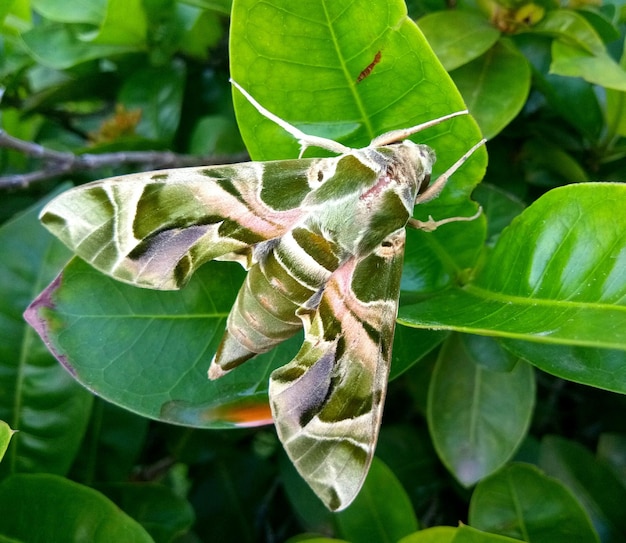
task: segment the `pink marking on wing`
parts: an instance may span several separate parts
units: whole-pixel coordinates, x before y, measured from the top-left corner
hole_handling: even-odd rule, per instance
[[[374,199],[381,194],[384,188],[388,186],[392,180],[391,176],[385,175],[381,175],[378,179],[376,183],[369,189],[360,195],[359,199],[362,200]]]
[[[266,205],[254,195],[244,194],[244,198],[248,198],[245,203],[226,191],[220,189],[201,193],[196,196],[202,205],[222,216],[237,221],[245,227],[267,239],[283,235],[291,226],[301,218],[303,212],[298,209],[283,211],[276,211]]]

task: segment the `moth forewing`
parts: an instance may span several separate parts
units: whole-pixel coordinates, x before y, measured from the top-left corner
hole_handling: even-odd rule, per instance
[[[279,169],[269,163],[252,163],[155,171],[116,177],[83,185],[62,193],[42,210],[40,218],[45,226],[79,256],[104,273],[122,281],[143,287],[166,290],[181,288],[200,265],[211,259],[234,259],[246,262],[254,244],[284,235],[302,216],[300,205],[310,190],[304,178],[313,160],[285,161]],[[290,189],[289,205],[276,206],[263,200],[264,191],[274,184],[279,191],[286,183]],[[266,169],[272,170],[271,179],[266,176]]]

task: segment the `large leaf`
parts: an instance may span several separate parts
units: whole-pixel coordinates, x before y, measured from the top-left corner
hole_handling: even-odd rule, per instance
[[[22,314],[30,301],[53,276],[68,257],[68,251],[39,225],[37,218],[39,207],[31,209],[0,227],[0,244],[2,251],[0,262],[0,419],[5,420],[14,430],[18,430],[0,467],[2,473],[18,471],[46,471],[63,475],[68,469],[78,449],[88,420],[92,398],[60,366],[23,320]]]
[[[48,67],[61,70],[83,63],[87,61],[140,50],[139,46],[126,44],[122,45],[97,44],[81,41],[78,29],[69,25],[60,24],[39,25],[21,35],[27,52],[36,62]]]
[[[585,511],[568,490],[558,481],[546,476],[534,466],[514,463],[478,484],[471,500],[469,520],[471,525],[482,530],[497,533],[532,543],[570,543],[574,541],[581,542],[598,543],[598,538]]]
[[[272,369],[287,362],[296,354],[297,341],[292,341],[252,361],[217,381],[208,381],[207,371],[224,329],[225,319],[231,307],[243,276],[243,269],[236,263],[212,263],[202,268],[182,291],[169,292],[141,289],[115,281],[97,272],[80,260],[73,260],[58,279],[45,290],[30,308],[27,317],[59,359],[84,386],[108,400],[143,415],[175,423],[201,427],[225,427],[257,425],[271,422],[267,397],[267,379]]]
[[[626,185],[596,183],[566,186],[549,192],[528,208],[503,232],[476,279],[463,288],[449,289],[422,302],[401,308],[400,319],[405,324],[427,328],[448,329],[554,344],[626,349],[626,308],[623,304],[626,299],[626,216],[623,212],[623,205],[626,200]],[[601,374],[608,369],[600,364],[587,372],[588,384],[594,384],[607,379]],[[621,390],[626,390],[626,386],[622,380]]]
[[[501,33],[482,15],[468,11],[454,10],[448,10],[429,14],[418,20],[418,25],[446,70],[451,71],[479,57],[488,51],[498,40]]]
[[[101,494],[92,489],[53,475],[43,474],[32,475],[18,474],[10,477],[0,484],[0,534],[31,543],[45,543],[53,541],[89,541],[95,543],[108,543],[115,541],[130,543],[152,543],[152,539],[142,527]]]
[[[499,341],[508,350],[516,355],[529,361],[538,368],[549,373],[568,380],[604,389],[622,393],[626,392],[626,351],[618,349],[601,349],[589,347],[545,344],[527,341],[503,338]]]
[[[428,422],[434,445],[439,455],[446,466],[463,485],[470,486],[499,468],[510,459],[526,434],[532,413],[535,389],[532,367],[522,361],[518,361],[511,371],[506,371],[511,358],[491,340],[482,340],[477,337],[456,335],[447,341],[441,352],[431,380],[428,401]]]
[[[531,74],[528,62],[522,54],[507,40],[500,40],[482,56],[455,70],[451,75],[463,96],[471,113],[476,119],[485,137],[490,140],[515,118],[526,102],[530,88]]]
[[[194,513],[189,502],[175,494],[173,490],[163,485],[152,483],[115,483],[117,484],[99,485],[98,490],[104,494],[135,520],[140,523],[152,537],[156,543],[168,543],[175,540],[176,536],[180,536],[188,531],[194,520]]]

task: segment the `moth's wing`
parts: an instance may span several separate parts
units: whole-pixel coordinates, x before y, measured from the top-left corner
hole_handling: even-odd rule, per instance
[[[250,263],[252,245],[284,235],[303,214],[299,204],[310,191],[309,178],[312,160],[308,159],[167,170],[116,177],[80,186],[63,193],[48,204],[41,213],[41,222],[72,250],[99,270],[119,280],[141,286],[165,290],[181,288],[200,264],[212,259],[234,259]]]
[[[380,425],[389,369],[397,309],[405,239],[405,231],[401,229],[388,236],[375,252],[362,259],[351,259],[334,272],[326,286],[317,309],[311,314],[303,313],[305,341],[297,356],[288,364],[274,371],[270,378],[269,396],[277,431],[287,453],[301,475],[330,510],[336,511],[347,507],[358,493],[367,474],[374,452]]]

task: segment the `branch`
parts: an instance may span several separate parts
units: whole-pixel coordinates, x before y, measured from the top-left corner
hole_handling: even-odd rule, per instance
[[[4,131],[0,129],[0,148],[7,148],[41,160],[45,163],[43,168],[29,173],[0,176],[0,189],[9,189],[26,188],[34,183],[65,175],[94,170],[103,167],[114,167],[126,164],[140,164],[144,170],[223,164],[241,162],[250,159],[246,152],[232,155],[210,156],[199,156],[179,154],[167,151],[135,151],[94,154],[89,153],[77,155],[70,152],[59,152],[28,141],[11,136]]]

